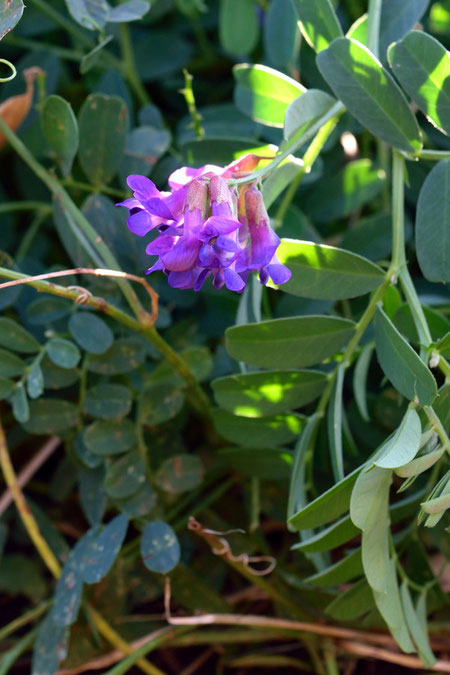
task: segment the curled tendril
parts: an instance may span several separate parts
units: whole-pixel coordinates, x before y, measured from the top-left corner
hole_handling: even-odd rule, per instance
[[[17,71],[14,65],[6,59],[0,58],[0,63],[5,65],[11,70],[11,74],[7,77],[0,77],[0,83],[8,82],[9,81],[15,78],[17,74]]]

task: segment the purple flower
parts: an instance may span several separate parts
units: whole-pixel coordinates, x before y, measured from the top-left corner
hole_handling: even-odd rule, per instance
[[[135,235],[144,236],[154,229],[158,231],[156,238],[146,248],[147,254],[159,256],[147,274],[159,269],[167,275],[169,284],[174,288],[199,290],[207,278],[211,276],[213,284],[218,290],[224,286],[233,291],[242,292],[250,273],[257,269],[261,283],[266,284],[270,277],[275,284],[282,284],[290,278],[291,272],[277,260],[275,253],[280,240],[271,227],[261,194],[254,185],[242,184],[238,189],[229,185],[227,180],[245,175],[256,167],[260,158],[254,155],[248,155],[224,168],[208,165],[198,169],[184,167],[172,173],[169,179],[170,192],[160,192],[150,179],[137,175],[128,176],[127,183],[134,193],[133,197],[118,204],[129,209],[128,226]]]

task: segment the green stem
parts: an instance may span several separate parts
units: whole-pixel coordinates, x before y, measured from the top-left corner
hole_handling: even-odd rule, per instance
[[[37,213],[37,214],[21,240],[15,256],[16,260],[21,260],[19,259],[24,258],[30,249],[32,244],[42,225],[48,217],[48,212],[41,211]]]
[[[38,211],[45,212],[48,216],[52,211],[52,206],[46,202],[34,201],[22,201],[18,202],[5,202],[2,204],[0,204],[0,213],[3,213],[19,211]]]
[[[398,151],[394,150],[393,153],[392,178],[392,259],[391,267],[393,276],[393,281],[395,281],[401,269],[405,264],[404,216],[404,159]]]
[[[186,104],[194,126],[195,133],[197,138],[203,137],[205,132],[201,124],[201,116],[198,112],[196,105],[192,84],[193,76],[189,73],[187,69],[183,69],[183,72],[185,80],[185,87],[179,91],[184,96]]]
[[[210,408],[209,399],[195,379],[193,374],[184,361],[158,333],[153,326],[140,322],[117,307],[109,303],[102,298],[93,296],[89,296],[84,303],[106,314],[146,338],[153,344],[180,375],[186,383],[190,391],[190,399],[197,409],[204,415],[209,415]],[[26,283],[39,291],[76,301],[80,296],[79,290],[62,286],[42,280],[34,280]],[[30,279],[25,275],[0,266],[0,276],[12,280]]]
[[[323,125],[319,130],[306,151],[303,158],[303,165],[294,179],[286,192],[275,217],[275,227],[280,226],[295,195],[299,185],[305,174],[309,172],[327,140],[337,124],[338,116],[335,116]]]
[[[97,193],[101,192],[118,198],[123,199],[129,196],[127,192],[117,189],[102,185],[103,186],[93,186],[87,183],[82,182],[71,179],[61,179],[61,184],[67,187],[81,190],[93,193]]]
[[[0,631],[0,643],[10,635],[21,628],[39,618],[48,610],[51,605],[51,601],[45,601],[37,607],[25,613],[5,626]]]
[[[143,85],[137,70],[130,34],[130,29],[127,23],[120,23],[120,43],[126,77],[133,88],[137,97],[143,106],[151,103],[151,98]]]
[[[29,50],[33,52],[36,51],[43,51],[47,53],[52,53],[61,58],[80,63],[83,57],[83,53],[75,50],[57,46],[52,44],[41,41],[9,35],[5,40],[5,44]]]
[[[432,406],[424,406],[423,409],[432,427],[437,433],[447,453],[450,454],[450,440],[442,423],[440,419],[434,410]]]
[[[280,151],[268,165],[244,177],[228,181],[230,185],[237,185],[250,182],[261,178],[276,168],[284,159],[297,150],[309,140],[314,137],[321,128],[334,117],[338,119],[345,109],[341,102],[337,102],[330,110],[304,133],[299,136],[295,135],[288,141],[284,142],[280,147]]]
[[[37,629],[34,629],[23,637],[7,652],[3,656],[0,661],[0,675],[6,675],[11,672],[11,668],[18,658],[29,649],[31,648],[36,637]]]
[[[368,13],[368,25],[367,29],[368,33],[368,42],[367,42],[369,50],[373,53],[376,58],[379,58],[379,38],[381,14],[382,4],[382,0],[369,0]]]
[[[260,515],[261,509],[260,496],[260,479],[256,477],[252,476],[251,479],[251,488],[250,492],[251,496],[250,520],[249,529],[250,532],[255,532],[260,526]]]
[[[420,159],[434,161],[439,161],[443,159],[450,159],[450,150],[441,150],[443,151],[435,150],[431,150],[423,149],[417,153],[414,157]]]

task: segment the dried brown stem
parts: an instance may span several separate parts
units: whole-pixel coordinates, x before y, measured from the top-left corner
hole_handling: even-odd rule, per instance
[[[359,642],[348,641],[346,640],[338,643],[338,647],[347,654],[352,654],[359,657],[366,658],[370,658],[396,664],[411,669],[419,670],[424,672],[424,666],[420,659],[414,656],[393,652],[386,649],[379,648]],[[450,661],[438,660],[434,666],[427,668],[427,671],[442,673],[450,673]]]
[[[27,277],[22,279],[18,279],[0,284],[0,290],[5,288],[28,283],[34,281],[45,280],[77,274],[90,274],[98,277],[101,276],[119,278],[134,281],[142,285],[150,296],[151,306],[150,325],[154,325],[158,314],[158,295],[144,279],[136,275],[116,270],[96,268],[97,269],[85,268],[80,267],[67,270],[63,270]],[[79,287],[71,287],[78,289],[80,293],[79,303],[82,304],[91,294],[86,289]]]

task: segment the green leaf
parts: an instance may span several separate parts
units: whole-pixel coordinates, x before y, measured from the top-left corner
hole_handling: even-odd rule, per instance
[[[436,350],[442,355],[446,358],[450,358],[450,332],[447,332],[444,336],[444,337],[439,340],[436,345]]]
[[[265,206],[268,209],[283,191],[289,185],[302,169],[302,161],[292,156],[290,156],[286,161],[281,163],[264,181],[262,191]]]
[[[75,21],[85,28],[92,30],[98,30],[99,28],[103,28],[108,20],[110,9],[107,0],[65,0],[69,12]]]
[[[44,384],[46,389],[52,389],[56,390],[68,387],[74,384],[78,380],[79,376],[78,372],[75,369],[69,370],[61,368],[52,363],[45,355],[41,362],[41,366],[44,379]]]
[[[446,480],[439,484],[439,489],[436,494],[433,491],[431,498],[421,504],[421,506],[424,512],[430,514],[443,514],[450,506],[450,473],[447,471]]]
[[[115,460],[108,466],[105,479],[105,489],[109,496],[116,499],[124,499],[136,493],[143,485],[146,479],[144,462],[135,449]]]
[[[221,457],[236,470],[246,475],[266,480],[284,480],[289,479],[291,473],[292,457],[292,452],[284,448],[264,448],[258,447],[252,448],[237,447],[233,448],[222,448],[217,452]]]
[[[352,522],[350,516],[346,516],[325,529],[321,530],[316,534],[292,546],[292,550],[300,550],[304,552],[321,552],[333,549],[355,537],[359,534],[359,530]]]
[[[44,377],[42,369],[39,363],[35,363],[29,371],[26,380],[26,384],[28,395],[33,399],[39,398],[43,392],[44,388]]]
[[[40,344],[30,333],[15,321],[6,317],[0,317],[0,346],[15,351],[25,353],[37,353],[40,349]]]
[[[11,31],[18,22],[22,16],[25,5],[24,5],[22,0],[2,0],[0,4],[0,41],[9,32]]]
[[[234,99],[237,107],[244,113],[256,121],[269,126],[278,127],[283,127],[286,111],[290,103],[305,92],[305,88],[293,79],[268,67],[261,65],[238,64],[233,70],[233,74],[236,81],[236,86],[234,92]]]
[[[130,389],[122,385],[108,383],[96,385],[92,387],[86,392],[86,396],[84,400],[84,410],[92,416],[101,419],[115,419],[126,416],[130,412],[132,403],[132,395]]]
[[[83,556],[89,542],[91,535],[90,531],[79,540],[71,551],[63,568],[55,590],[55,596],[53,606],[51,611],[52,619],[57,625],[68,626],[74,623],[77,618],[81,601],[83,585],[83,579],[82,575],[83,567]]]
[[[106,96],[101,94],[91,94],[86,98],[79,115],[79,121],[80,143],[78,156],[83,170],[92,183],[99,185],[107,184],[116,174],[124,155],[126,143],[128,124],[128,114],[125,102],[117,97]]]
[[[177,387],[171,384],[161,383],[157,383],[145,389],[141,397],[139,405],[139,415],[140,423],[151,426],[156,425],[169,420],[176,416],[181,410],[184,404],[184,396],[181,390]]]
[[[121,4],[109,9],[108,21],[118,23],[134,21],[142,18],[150,9],[150,3],[146,0],[127,0]]]
[[[68,650],[69,634],[67,626],[57,624],[53,619],[51,611],[40,625],[39,632],[33,648],[32,671],[32,675],[43,675],[46,673],[56,673],[60,663],[66,658]]]
[[[354,331],[354,323],[345,319],[321,316],[306,316],[263,321],[258,324],[250,324],[228,328],[226,332],[226,348],[230,355],[237,360],[267,368],[299,368],[314,365],[333,355],[347,343]]]
[[[382,593],[386,592],[389,557],[389,545],[388,532],[389,528],[388,513],[389,491],[392,480],[392,471],[372,466],[369,470],[363,470],[359,475],[353,488],[350,503],[350,515],[353,523],[363,531],[362,540],[362,559],[364,570],[368,583],[373,589]]]
[[[156,505],[157,498],[155,493],[151,486],[145,483],[144,486],[136,493],[129,498],[125,500],[117,502],[117,505],[120,510],[127,514],[129,518],[139,518],[147,515],[152,512]]]
[[[291,0],[272,0],[267,11],[264,23],[264,48],[269,60],[275,67],[282,68],[288,64],[294,64],[300,45],[300,36],[298,30],[295,12]]]
[[[326,614],[339,621],[351,621],[370,611],[373,605],[373,593],[365,578],[363,578],[343,593],[340,593],[325,609]]]
[[[143,126],[134,129],[128,136],[124,157],[120,167],[120,175],[124,180],[129,175],[133,174],[148,175],[157,161],[166,151],[170,147],[171,138],[170,133],[165,129],[160,129],[149,126]]]
[[[294,7],[299,20],[302,33],[307,42],[316,52],[320,52],[328,47],[331,42],[337,38],[342,37],[342,30],[330,0],[315,0],[313,3],[308,0],[293,0]]]
[[[146,356],[145,344],[140,339],[129,337],[131,338],[120,338],[114,341],[110,348],[100,355],[90,353],[87,365],[88,370],[95,373],[103,375],[115,375],[127,373],[137,368],[144,363]]]
[[[336,103],[336,99],[325,92],[317,89],[309,89],[300,96],[295,99],[287,108],[284,121],[284,138],[288,140],[295,136],[301,136],[316,122],[322,117],[326,115]]]
[[[360,220],[353,227],[348,228],[340,242],[341,248],[348,250],[375,261],[381,260],[387,257],[391,253],[392,245],[392,218],[390,213],[379,213]]]
[[[351,114],[367,129],[387,143],[407,152],[416,152],[421,149],[420,131],[416,120],[402,92],[389,73],[365,47],[354,41],[342,37],[332,43],[329,48],[318,55],[317,61],[320,72],[330,85],[337,97],[340,98]]]
[[[375,336],[377,357],[383,371],[398,391],[411,401],[417,396],[420,405],[431,405],[437,393],[436,381],[430,371],[421,359],[397,330],[385,313],[378,307],[376,312],[375,323]]]
[[[376,168],[369,159],[361,159],[349,163],[341,170],[326,178],[326,184],[327,200],[323,199],[324,187],[323,182],[319,183],[318,187],[313,189],[306,196],[302,207],[314,222],[321,223],[326,223],[346,216],[370,201],[380,193],[386,180],[384,172]]]
[[[180,355],[193,374],[196,381],[199,382],[204,381],[209,375],[213,365],[210,350],[204,347],[199,347],[193,346],[182,351]],[[167,360],[163,360],[152,372],[149,379],[155,384],[163,384],[181,387],[185,387],[186,383],[177,370]]]
[[[354,371],[353,380],[353,386],[356,403],[360,414],[363,419],[368,422],[370,418],[367,406],[367,400],[366,396],[367,388],[367,380],[368,372],[375,345],[371,342],[366,344],[358,357]]]
[[[103,518],[107,504],[107,495],[104,487],[105,473],[105,469],[103,464],[93,469],[81,469],[79,473],[79,491],[80,501],[84,515],[91,526],[96,526],[100,524]]]
[[[29,420],[30,416],[30,409],[25,388],[22,382],[19,382],[17,385],[10,398],[10,402],[11,404],[14,417],[19,423],[23,424]]]
[[[78,410],[76,406],[69,401],[54,399],[41,399],[30,402],[30,419],[23,424],[24,429],[31,434],[45,434],[56,433],[64,431],[75,425],[78,418]]]
[[[198,456],[189,454],[183,454],[177,456],[171,457],[164,461],[158,470],[155,476],[156,485],[161,489],[172,494],[178,494],[192,490],[202,483],[205,471],[201,460]]]
[[[241,0],[237,3],[233,0],[220,0],[219,21],[219,37],[221,44],[224,49],[232,54],[240,56],[249,54],[257,44],[259,35],[259,27],[257,15],[257,8],[254,0]]]
[[[78,347],[71,341],[61,338],[54,337],[48,342],[46,349],[48,356],[53,363],[62,368],[71,369],[76,367],[81,357]]]
[[[78,148],[78,128],[77,121],[70,104],[64,99],[57,95],[50,95],[43,103],[41,109],[41,122],[43,133],[51,149],[55,154],[64,176],[66,177],[70,174],[73,161],[76,155]]]
[[[290,442],[297,437],[300,432],[302,425],[302,418],[295,414],[281,414],[258,418],[238,417],[225,410],[215,409],[212,414],[215,426],[219,434],[229,441],[250,447],[270,447]]]
[[[375,460],[375,465],[384,468],[397,468],[411,461],[420,449],[422,432],[420,419],[418,413],[413,409],[409,407],[400,425],[389,443],[387,444],[383,453],[379,458]]]
[[[162,521],[153,521],[145,526],[142,535],[140,549],[143,562],[146,567],[151,571],[166,574],[172,570],[178,563],[180,559],[180,546],[176,535],[172,528],[166,523]]]
[[[430,121],[446,134],[450,134],[450,54],[440,42],[422,31],[410,31],[400,42],[391,45],[388,52],[390,65],[401,85]]]
[[[92,354],[102,354],[108,350],[113,343],[113,333],[105,321],[91,312],[84,311],[72,314],[69,321],[69,329],[72,336],[81,347]]]
[[[344,478],[343,455],[342,428],[343,404],[343,389],[345,369],[342,363],[337,367],[337,375],[334,383],[327,414],[327,426],[331,463],[334,479],[338,482]]]
[[[433,451],[427,453],[401,466],[395,468],[395,473],[401,477],[407,478],[418,475],[427,470],[436,463],[445,452],[445,448],[442,446]]]
[[[42,325],[49,324],[69,315],[71,311],[72,303],[64,299],[55,297],[49,297],[45,298],[39,298],[28,305],[26,309],[26,317],[28,322],[33,325]]]
[[[394,638],[404,652],[410,653],[415,651],[414,647],[411,641],[408,630],[401,602],[395,565],[394,560],[389,560],[387,569],[386,588],[383,592],[378,592],[374,591],[374,597],[377,608],[388,626]]]
[[[89,537],[88,544],[83,553],[82,577],[84,582],[90,584],[98,583],[110,570],[119,552],[125,537],[128,527],[128,518],[125,514],[121,514],[112,519],[103,529],[98,536],[93,536]]]
[[[308,420],[303,431],[298,439],[295,447],[292,468],[287,509],[287,514],[288,528],[292,530],[296,529],[296,521],[294,520],[296,511],[305,507],[307,498],[306,493],[305,479],[306,463],[305,459],[308,452],[313,444],[315,439],[320,418],[317,414],[313,414]]]
[[[358,476],[364,467],[363,466],[356,469],[342,480],[291,516],[289,520],[289,525],[296,530],[315,528],[325,524],[337,518],[347,511],[349,507],[352,490]]]
[[[357,255],[335,247],[290,239],[283,239],[277,251],[277,258],[290,269],[292,273],[291,279],[278,288],[293,295],[315,299],[334,300],[349,298],[365,294],[379,286],[384,281],[384,274],[382,270],[371,262]]]
[[[400,594],[403,607],[403,611],[409,631],[417,647],[419,655],[423,663],[427,668],[431,668],[436,662],[436,658],[431,649],[427,632],[426,619],[426,597],[424,592],[419,596],[420,610],[424,617],[419,617],[419,613],[414,606],[412,600],[407,583],[405,580],[400,587]]]
[[[357,549],[350,553],[336,563],[325,569],[318,572],[311,576],[304,579],[305,583],[310,583],[316,586],[335,586],[350,581],[356,577],[360,577],[363,571],[361,556],[361,549]]]
[[[103,462],[103,458],[90,452],[84,443],[83,438],[82,432],[79,432],[76,437],[74,443],[74,448],[76,455],[83,465],[88,468],[91,469],[99,467]]]
[[[0,381],[0,400],[2,400],[8,398],[13,391],[16,385],[14,381],[8,379],[1,376]]]
[[[310,402],[319,396],[327,383],[327,375],[321,372],[304,370],[302,371],[267,371],[263,373],[252,373],[228,376],[216,379],[211,384],[217,404],[221,407],[237,415],[247,417],[258,417],[285,412],[298,408]]]
[[[26,369],[26,365],[25,361],[18,356],[6,350],[0,348],[0,377],[14,377],[22,375]]]
[[[419,195],[416,217],[416,247],[419,264],[422,272],[429,281],[438,282],[450,282],[450,237],[449,233],[450,211],[450,160],[443,160],[436,164],[426,178]]]
[[[88,449],[95,454],[108,456],[122,453],[130,449],[136,444],[137,440],[135,426],[130,419],[126,418],[121,420],[111,421],[97,420],[85,429],[83,440]]]

